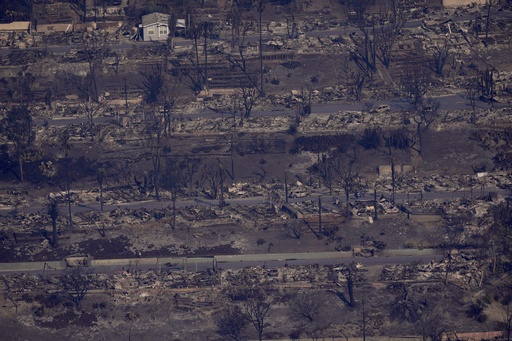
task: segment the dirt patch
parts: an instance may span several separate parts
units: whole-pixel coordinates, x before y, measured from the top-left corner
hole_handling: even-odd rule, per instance
[[[125,236],[119,236],[114,238],[108,239],[90,239],[83,241],[78,244],[78,249],[80,253],[88,254],[95,258],[101,259],[108,258],[130,258],[136,256],[130,249],[131,244],[129,239]]]
[[[34,319],[35,323],[39,326],[46,328],[55,329],[62,329],[73,325],[87,328],[92,326],[96,324],[97,318],[94,314],[85,312],[78,313],[74,311],[69,310],[67,311],[56,315],[51,318],[51,320],[44,320]]]
[[[212,247],[200,247],[189,254],[187,255],[192,256],[201,256],[224,255],[229,255],[240,254],[240,250],[239,250],[228,244],[224,244],[226,245],[220,245]]]

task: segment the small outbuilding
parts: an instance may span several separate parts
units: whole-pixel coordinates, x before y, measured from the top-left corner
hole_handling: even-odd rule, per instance
[[[163,41],[167,40],[169,33],[169,15],[157,12],[155,12],[150,14],[142,16],[142,24],[139,26],[142,30],[142,39],[145,41]]]

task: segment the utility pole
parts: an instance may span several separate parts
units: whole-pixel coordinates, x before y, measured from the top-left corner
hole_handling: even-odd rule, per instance
[[[395,173],[394,160],[392,157],[391,162],[391,166],[392,184],[392,195],[391,200],[394,204],[395,198]]]
[[[263,97],[265,96],[263,80],[263,65],[262,44],[262,13],[265,7],[264,0],[259,0],[258,3],[258,9],[257,7],[259,14],[259,48],[260,70],[260,96]]]
[[[125,105],[125,115],[128,115],[128,99],[127,84],[126,77],[124,80],[124,89]]]
[[[204,25],[204,71],[205,77],[204,86],[205,90],[208,90],[208,62],[207,43],[207,38],[208,34],[207,34],[209,27],[209,22],[207,21],[205,21],[203,25]]]
[[[218,168],[219,173],[220,183],[219,204],[219,207],[224,207],[225,203],[224,198],[224,174],[225,170],[223,164],[218,159],[218,164],[219,170]]]
[[[319,215],[319,234],[318,239],[321,239],[322,237],[322,218],[321,214],[322,210],[321,200],[321,196],[318,197]]]
[[[232,132],[231,137],[230,149],[231,167],[231,177],[234,181],[235,175],[234,158],[234,135]]]
[[[97,20],[97,0],[94,0],[94,21],[96,24]]]
[[[365,303],[364,296],[362,299],[362,322],[363,326],[362,327],[363,337],[363,341],[366,341],[366,318]]]
[[[377,201],[377,193],[375,188],[374,190],[374,220],[377,220],[378,219],[378,215],[377,208],[378,208]]]
[[[287,176],[287,172],[285,169],[285,175],[284,179],[285,187],[285,201],[287,205],[288,203],[288,189]]]

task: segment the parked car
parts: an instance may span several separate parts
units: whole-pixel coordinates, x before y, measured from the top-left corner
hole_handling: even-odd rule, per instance
[[[380,105],[376,108],[371,111],[374,113],[386,113],[391,111],[389,110],[391,110],[389,105],[381,104],[383,105]]]

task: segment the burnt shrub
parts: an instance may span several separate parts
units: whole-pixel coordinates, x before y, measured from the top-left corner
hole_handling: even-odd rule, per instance
[[[484,305],[480,300],[479,302],[471,304],[466,311],[466,316],[475,320],[478,322],[482,323],[486,321],[487,320],[487,316],[484,312]]]
[[[289,61],[281,64],[284,67],[288,69],[293,70],[301,66],[301,63],[297,61]]]
[[[372,149],[376,149],[380,147],[381,143],[381,132],[379,128],[366,128],[364,131],[363,135],[361,137],[358,142],[363,148],[367,150]]]

